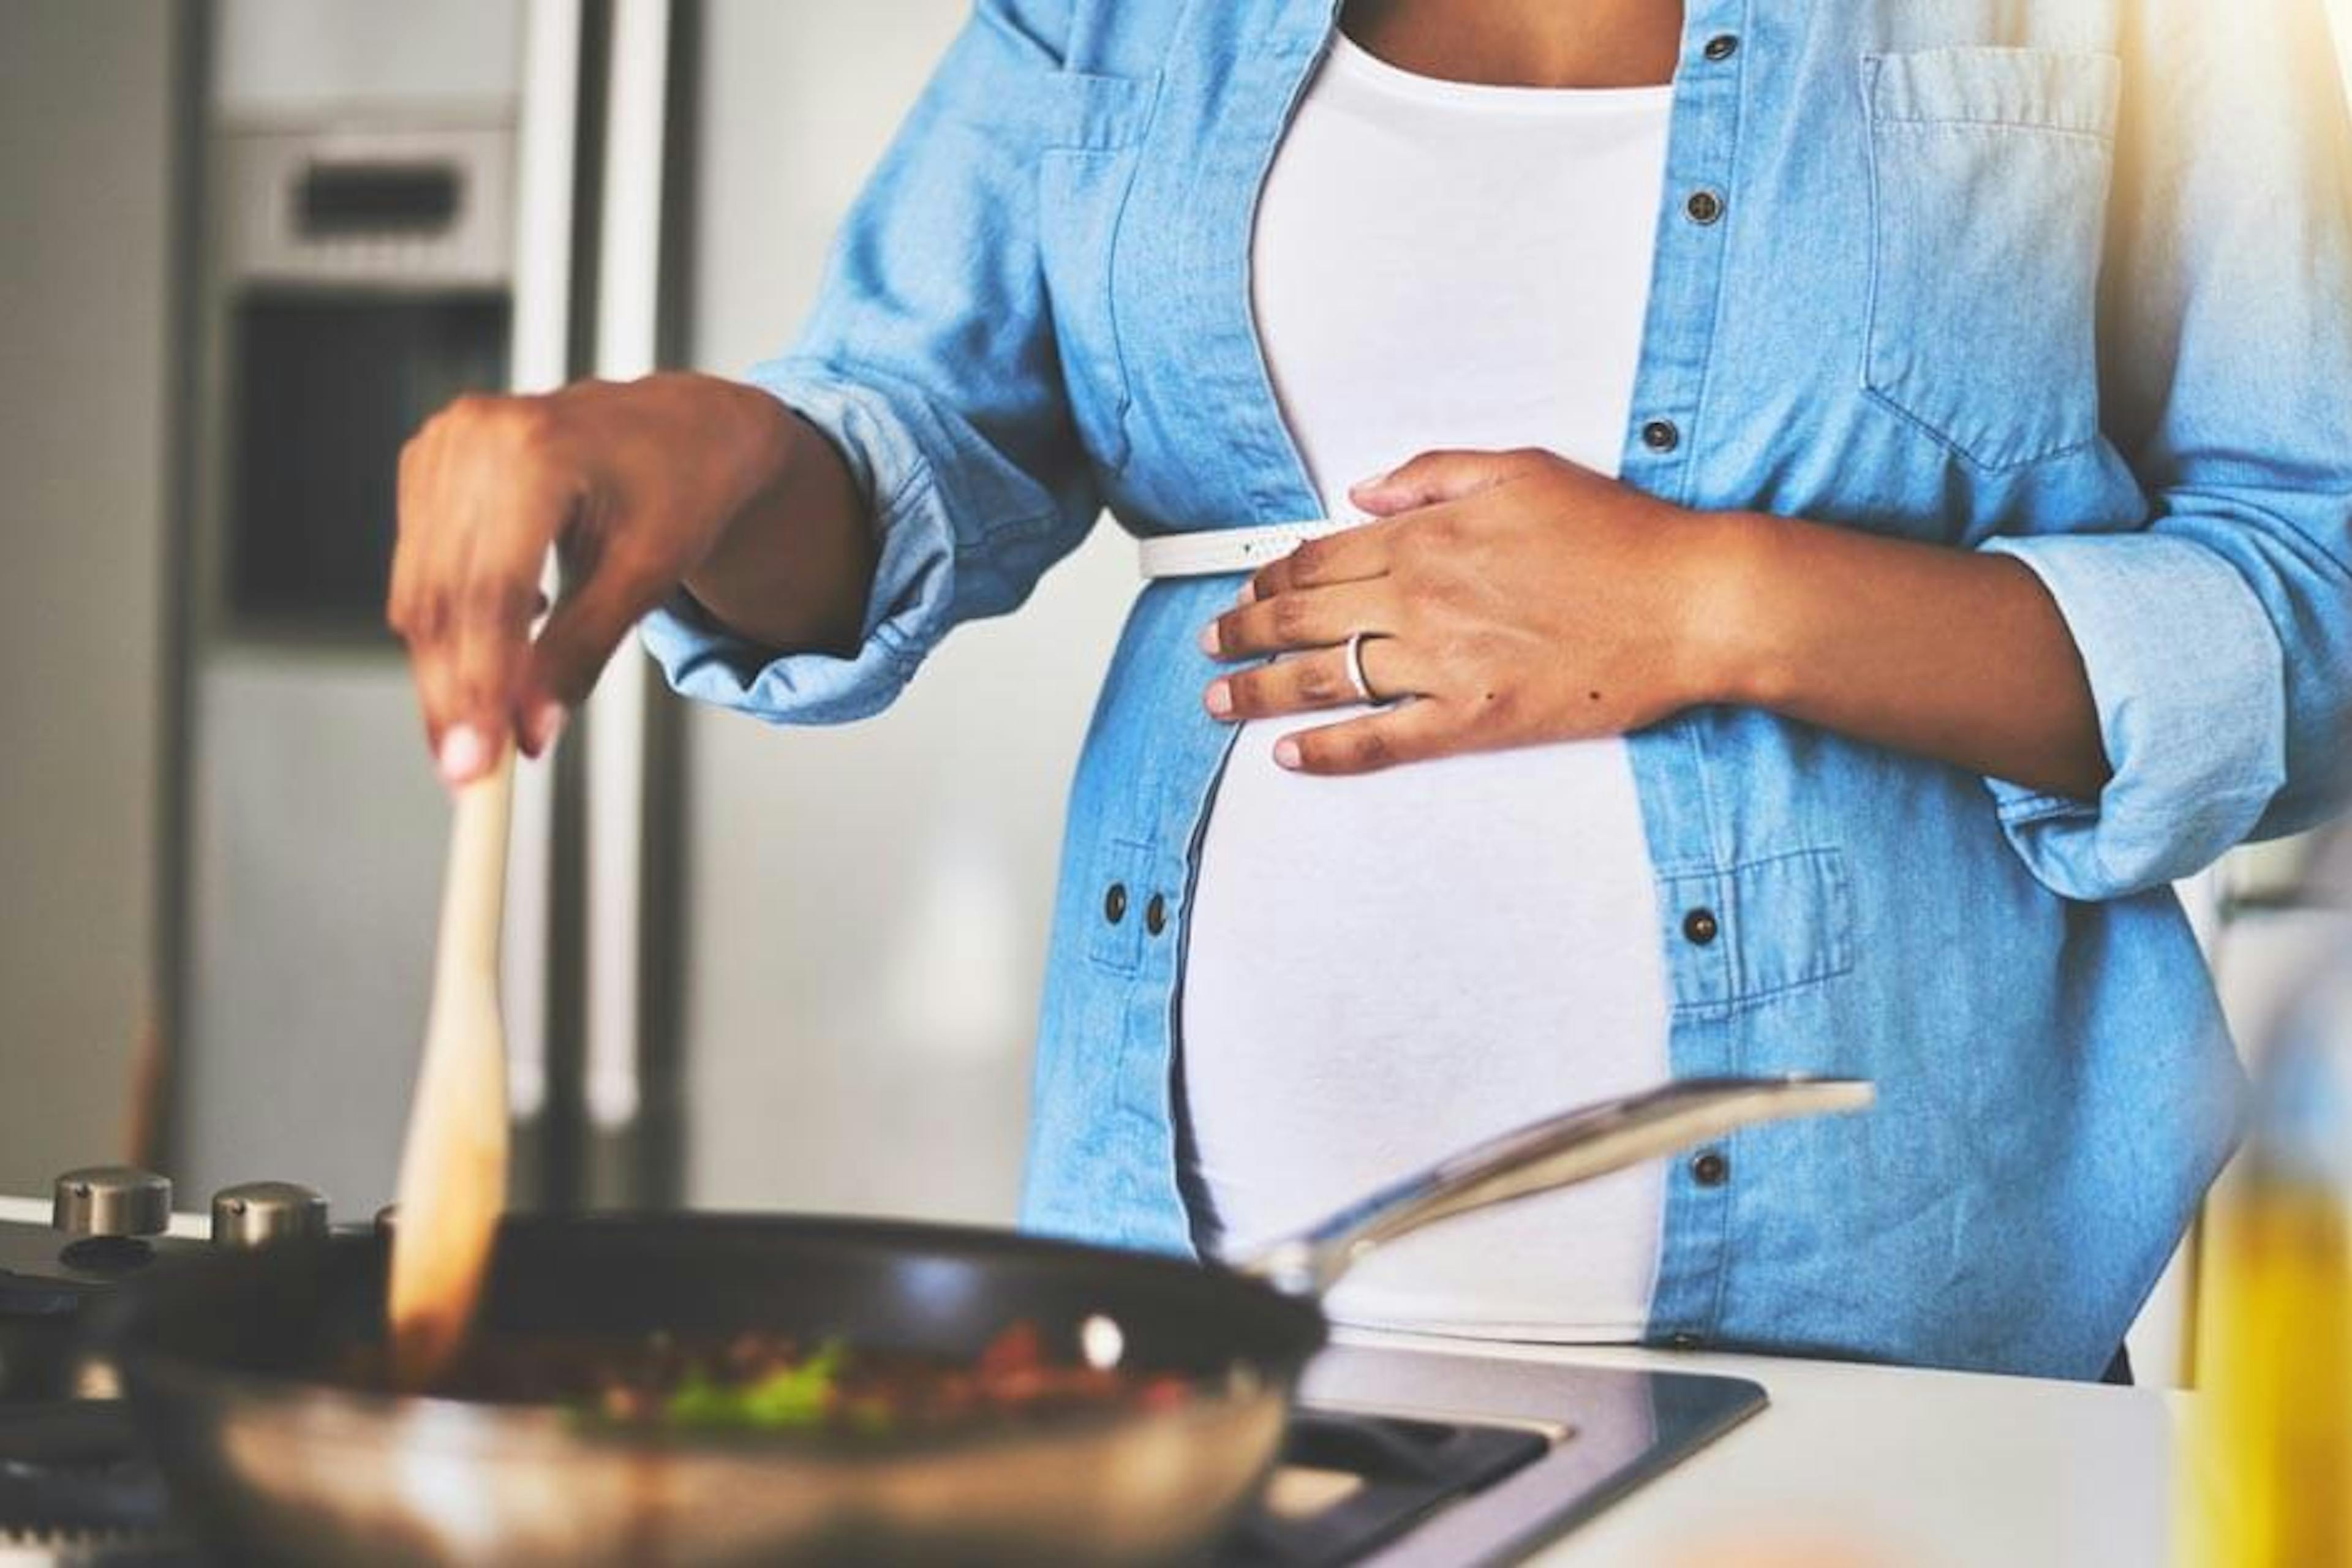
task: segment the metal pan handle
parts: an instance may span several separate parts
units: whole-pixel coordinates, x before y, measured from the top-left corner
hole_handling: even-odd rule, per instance
[[[1234,1265],[1289,1294],[1318,1297],[1371,1248],[1451,1215],[1562,1187],[1682,1150],[1741,1127],[1801,1116],[1859,1110],[1872,1104],[1875,1091],[1868,1080],[1792,1077],[1769,1079],[1698,1079],[1680,1080],[1639,1094],[1579,1108],[1499,1136],[1398,1182],[1306,1231],[1265,1247]]]

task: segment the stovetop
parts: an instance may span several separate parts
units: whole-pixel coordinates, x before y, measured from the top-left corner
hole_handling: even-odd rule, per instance
[[[1423,1568],[1517,1561],[1667,1470],[1766,1406],[1765,1391],[1753,1382],[1720,1376],[1561,1364],[1515,1358],[1339,1345],[1310,1363],[1301,1393],[1307,1407],[1473,1424],[1538,1434],[1545,1446],[1533,1461],[1431,1511],[1411,1530],[1359,1560],[1383,1568]]]
[[[1317,1568],[1343,1563],[1414,1568],[1515,1561],[1617,1500],[1764,1406],[1763,1390],[1743,1380],[1338,1344],[1309,1364],[1283,1459],[1261,1505],[1217,1556],[1231,1568]],[[144,1264],[130,1245],[91,1247],[37,1222],[35,1205],[0,1197],[0,1568],[36,1564],[96,1568],[218,1568],[175,1531],[165,1489],[142,1455],[104,1367],[76,1366],[70,1351],[76,1304]],[[150,1249],[205,1245],[155,1235],[137,1240]]]

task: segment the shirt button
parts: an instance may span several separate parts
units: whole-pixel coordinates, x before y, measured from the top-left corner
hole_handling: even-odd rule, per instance
[[[1682,924],[1682,932],[1685,939],[1695,945],[1705,946],[1713,942],[1719,933],[1719,921],[1713,910],[1701,907],[1686,912]]]
[[[1704,47],[1703,55],[1707,61],[1719,63],[1729,58],[1739,48],[1739,39],[1734,35],[1718,35],[1709,39]]]
[[[1716,1188],[1724,1185],[1728,1179],[1729,1170],[1727,1157],[1718,1151],[1708,1149],[1693,1157],[1689,1168],[1694,1181],[1703,1188]]]
[[[1703,226],[1714,225],[1723,215],[1725,205],[1721,197],[1712,190],[1701,189],[1691,194],[1685,201],[1685,212],[1692,222]]]
[[[1147,931],[1152,936],[1162,934],[1167,923],[1167,906],[1164,895],[1155,892],[1147,902],[1144,918]]]
[[[1663,454],[1674,452],[1680,444],[1681,435],[1677,426],[1669,420],[1656,419],[1648,422],[1643,426],[1641,434],[1643,444],[1652,451]]]
[[[1104,898],[1103,911],[1107,922],[1113,925],[1118,924],[1123,919],[1128,908],[1129,898],[1128,891],[1123,883],[1115,882],[1108,887]]]
[[[1668,1342],[1671,1347],[1679,1350],[1695,1350],[1699,1348],[1705,1343],[1702,1336],[1687,1331],[1677,1331],[1669,1337]]]

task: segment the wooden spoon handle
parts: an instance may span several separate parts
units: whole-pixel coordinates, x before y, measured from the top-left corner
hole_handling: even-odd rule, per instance
[[[497,986],[516,754],[509,748],[493,771],[461,789],[457,795],[436,951],[436,1000],[455,973]]]
[[[498,991],[499,952],[514,767],[510,748],[493,773],[465,787],[457,795],[437,939],[433,1000],[399,1173],[390,1264],[389,1310],[391,1365],[396,1385],[414,1390],[432,1384],[461,1346],[482,1286],[506,1190],[509,1133],[504,1039]]]

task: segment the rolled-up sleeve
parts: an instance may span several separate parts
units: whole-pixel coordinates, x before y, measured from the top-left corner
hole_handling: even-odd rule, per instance
[[[2063,536],[1997,541],[1987,548],[2017,557],[2038,574],[2069,626],[2089,675],[2113,778],[2096,802],[2079,801],[1992,781],[2003,826],[2045,883],[2074,898],[2112,896],[2188,874],[2252,835],[2285,780],[2284,668],[2279,637],[2259,600],[2225,561],[2191,542],[2158,536]],[[2195,647],[2183,646],[2182,628],[2193,628]]]
[[[781,723],[834,723],[866,717],[888,705],[953,625],[1017,607],[1047,568],[1078,544],[1100,510],[1099,494],[1070,416],[1038,261],[1036,163],[1067,118],[1066,78],[1046,40],[1066,21],[1051,0],[982,0],[939,68],[843,226],[814,312],[790,354],[757,367],[749,377],[819,430],[843,457],[875,528],[877,562],[858,647],[847,655],[770,650],[730,632],[682,590],[644,621],[640,637],[680,693]]]
[[[2325,18],[2315,0],[2238,8],[2166,0],[2128,8],[2125,98],[2101,314],[2103,426],[2151,500],[2141,529],[1994,538],[1984,545],[2033,570],[2064,616],[2088,677],[2113,776],[2095,801],[2064,799],[1989,780],[2009,838],[2044,884],[2073,899],[2121,897],[2196,872],[2243,840],[2302,830],[2343,803],[2352,726],[2352,142]]]

